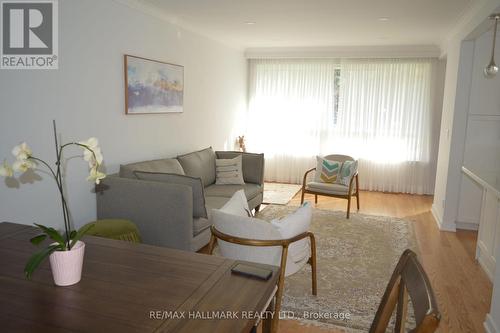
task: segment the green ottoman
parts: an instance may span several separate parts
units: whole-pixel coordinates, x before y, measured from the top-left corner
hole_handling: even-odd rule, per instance
[[[95,223],[95,226],[90,229],[86,234],[87,235],[126,241],[137,243],[141,243],[141,240],[139,231],[135,224],[128,220],[120,219],[102,219],[90,223]]]

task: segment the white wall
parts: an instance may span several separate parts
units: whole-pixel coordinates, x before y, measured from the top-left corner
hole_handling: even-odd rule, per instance
[[[59,70],[40,71],[0,70],[0,161],[5,157],[12,159],[10,149],[21,141],[28,141],[36,155],[51,161],[55,158],[51,122],[55,118],[64,140],[78,140],[96,136],[100,140],[108,173],[117,171],[120,163],[173,156],[212,145],[216,149],[233,149],[233,141],[239,132],[238,120],[246,108],[246,63],[243,52],[187,31],[114,1],[88,1],[67,0],[59,2],[59,41],[60,59]],[[183,65],[185,72],[184,113],[180,114],[125,116],[124,111],[124,83],[123,54],[131,54]],[[12,181],[0,180],[0,220],[29,224],[36,222],[61,227],[62,221],[56,188],[48,175],[40,172],[41,179],[20,186]],[[91,191],[92,185],[86,182],[87,166],[80,158],[69,160],[67,178],[70,208],[76,224],[80,225],[95,218],[95,196]],[[77,149],[67,152],[67,157],[80,154]],[[31,181],[28,176],[21,181]]]
[[[442,45],[447,61],[443,107],[436,179],[432,212],[442,230],[455,230],[459,204],[460,183],[466,132],[467,115],[469,108],[469,96],[472,78],[474,51],[474,41],[464,41],[478,26],[482,25],[489,15],[496,10],[500,4],[500,0],[486,0],[482,2],[478,2],[476,7],[465,17]]]
[[[468,90],[470,86],[471,59],[473,52],[473,42],[450,44],[447,55],[447,64],[444,95],[443,102],[443,110],[441,124],[441,131],[436,176],[436,184],[434,194],[434,202],[432,207],[432,211],[441,229],[448,230],[455,230],[455,218],[450,219],[448,215],[451,210],[446,210],[446,204],[452,201],[458,202],[459,183],[457,176],[460,176],[461,157],[463,153],[463,143],[465,135],[466,118],[467,111],[462,110],[468,106]],[[454,182],[448,182],[450,178],[458,180]],[[456,86],[457,81],[462,83]]]

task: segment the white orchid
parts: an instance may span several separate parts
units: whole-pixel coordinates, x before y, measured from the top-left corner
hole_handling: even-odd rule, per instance
[[[97,165],[101,165],[103,161],[103,156],[100,147],[98,147],[93,149],[93,155],[91,152],[90,156],[91,155],[89,162],[89,166],[91,163],[91,167],[95,166],[95,162],[97,162]],[[94,156],[95,154],[95,158]],[[88,150],[87,151],[88,153]]]
[[[4,160],[3,165],[0,166],[0,176],[5,177],[13,177],[13,172],[14,174],[12,167],[5,161]]]
[[[100,184],[100,181],[106,177],[107,176],[103,173],[98,171],[96,167],[92,168],[91,168],[89,177],[86,179],[89,181],[95,182],[96,185]]]
[[[13,163],[12,167],[14,171],[23,173],[29,170],[29,169],[33,169],[36,168],[36,164],[35,162],[31,160],[26,159],[24,160],[17,160]]]
[[[70,251],[76,243],[89,229],[94,224],[89,224],[77,231],[72,228],[68,206],[65,197],[65,175],[62,169],[63,150],[68,147],[73,146],[78,146],[84,149],[84,158],[89,164],[89,175],[87,180],[91,181],[98,185],[107,176],[98,170],[103,161],[103,156],[97,139],[92,137],[85,141],[79,142],[70,142],[63,144],[59,144],[56,129],[56,124],[53,120],[54,135],[57,158],[54,164],[49,163],[35,155],[33,153],[29,146],[24,142],[13,148],[12,153],[16,159],[12,166],[5,161],[0,166],[0,176],[7,177],[13,177],[15,172],[23,173],[31,169],[35,169],[39,166],[47,169],[55,182],[60,196],[62,207],[62,216],[64,220],[64,231],[60,232],[51,228],[42,225],[36,224],[44,233],[31,238],[30,242],[36,245],[40,244],[43,240],[49,237],[56,241],[46,248],[32,256],[29,260],[24,271],[27,278],[30,278],[33,272],[41,262],[48,256],[55,251]]]
[[[89,140],[78,142],[78,144],[79,144],[86,147],[83,147],[84,153],[84,160],[88,162],[89,162],[90,169],[91,168],[96,167],[94,166],[102,164],[103,160],[103,156],[100,148],[98,145],[98,139],[94,137],[92,137],[88,139]]]
[[[16,159],[20,161],[23,160],[27,160],[31,155],[32,157],[32,151],[28,145],[24,142],[19,145],[14,147],[12,151],[12,153],[16,158]]]
[[[94,137],[91,137],[85,141],[82,141],[78,142],[79,144],[84,145],[90,148],[94,148],[98,147],[99,141],[98,143],[98,139]]]

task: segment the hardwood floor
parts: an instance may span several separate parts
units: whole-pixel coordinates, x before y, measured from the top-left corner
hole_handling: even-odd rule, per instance
[[[404,218],[414,222],[420,253],[419,258],[429,276],[437,298],[442,317],[438,332],[484,332],[483,323],[490,307],[492,285],[486,275],[475,260],[476,232],[466,231],[459,231],[455,233],[439,231],[430,211],[432,202],[432,196],[423,196],[374,192],[361,192],[360,197],[361,208],[360,213],[375,215],[383,215]],[[338,332],[311,326],[301,326],[298,322],[282,320],[280,324],[280,333],[302,332],[311,333]],[[318,204],[314,206],[321,209],[346,210],[346,200],[324,197],[319,197]],[[290,205],[300,205],[300,192],[291,200]],[[314,204],[314,195],[306,195],[306,199]]]

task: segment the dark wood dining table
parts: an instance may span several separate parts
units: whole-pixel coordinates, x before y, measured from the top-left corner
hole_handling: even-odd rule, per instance
[[[86,245],[82,278],[79,283],[66,287],[58,287],[54,285],[48,259],[35,272],[31,280],[26,279],[23,272],[27,260],[37,249],[28,239],[39,233],[38,229],[25,225],[3,222],[0,227],[0,331],[6,332],[250,332],[259,318],[266,319],[264,327],[268,327],[270,316],[261,313],[274,292],[278,277],[278,267],[253,264],[273,270],[272,277],[266,281],[231,274],[231,269],[238,261],[212,256],[147,245],[88,236],[83,238]]]

